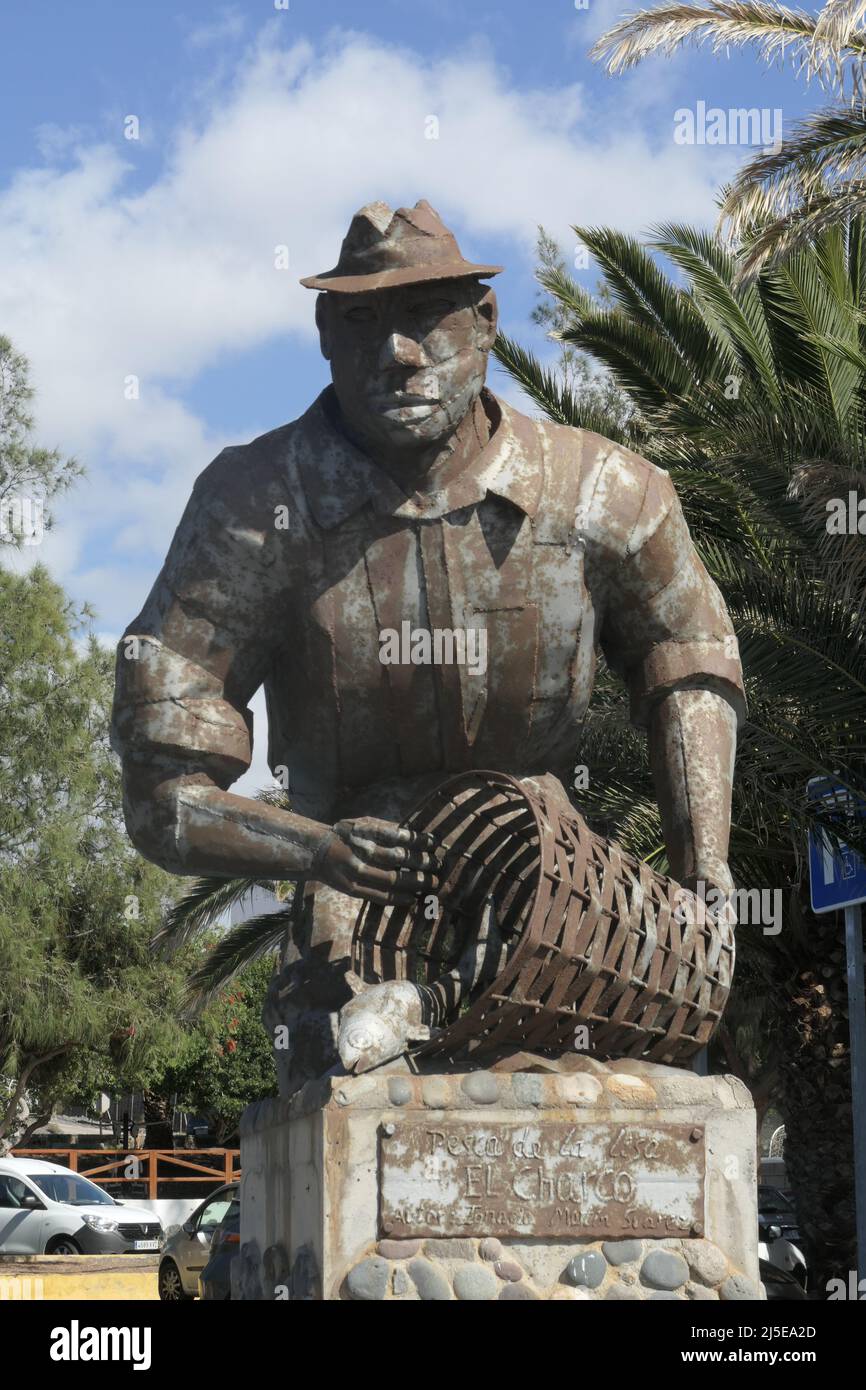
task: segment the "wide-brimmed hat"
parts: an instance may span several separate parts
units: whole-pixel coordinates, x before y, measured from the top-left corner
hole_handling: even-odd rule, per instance
[[[355,214],[342,245],[338,263],[333,269],[299,281],[304,287],[342,293],[359,293],[429,281],[467,277],[486,277],[501,273],[503,266],[475,264],[464,260],[453,234],[426,200],[421,200],[412,208],[400,208],[395,212],[384,202],[375,202],[365,206]]]

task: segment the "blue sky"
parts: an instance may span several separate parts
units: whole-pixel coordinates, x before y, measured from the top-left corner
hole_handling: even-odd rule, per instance
[[[742,147],[676,145],[673,114],[683,106],[782,107],[786,125],[819,103],[819,93],[741,53],[719,58],[689,52],[647,64],[626,78],[609,79],[585,55],[592,40],[629,7],[618,0],[590,0],[586,11],[565,0],[499,3],[293,0],[285,12],[268,0],[226,4],[84,0],[75,4],[0,0],[0,264],[0,330],[31,358],[39,441],[78,455],[89,475],[60,506],[55,530],[20,562],[44,561],[75,597],[97,607],[99,631],[109,640],[135,615],[158,568],[195,476],[224,444],[242,441],[300,414],[327,379],[312,328],[313,298],[296,280],[333,264],[353,210],[377,198],[398,206],[426,196],[454,227],[465,255],[507,266],[497,283],[503,327],[544,354],[553,352],[531,323],[534,229],[543,222],[571,255],[573,222],[606,223],[637,233],[659,220],[713,221],[715,191],[748,154]],[[289,271],[273,266],[278,244],[289,248]],[[430,114],[439,120],[439,139],[424,138]],[[138,119],[138,140],[125,139],[130,115]],[[138,378],[138,399],[126,398],[129,377]],[[497,370],[490,383],[515,397]]]

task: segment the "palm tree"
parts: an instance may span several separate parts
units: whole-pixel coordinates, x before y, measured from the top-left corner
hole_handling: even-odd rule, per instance
[[[752,47],[767,63],[787,59],[798,73],[834,92],[834,103],[796,125],[777,150],[756,155],[744,167],[722,200],[720,223],[743,251],[740,273],[748,278],[769,260],[777,260],[811,241],[816,233],[845,217],[866,211],[866,84],[863,65],[866,58],[866,0],[829,0],[817,15],[758,0],[714,0],[701,4],[666,4],[626,16],[596,42],[591,55],[604,63],[611,76],[632,69],[653,53],[671,54],[687,43],[709,47],[716,53],[735,47]]]
[[[762,972],[754,968],[747,957],[739,962],[737,974],[737,988],[732,994],[724,1015],[710,1046],[710,1070],[736,1075],[750,1089],[756,1113],[756,1136],[759,1147],[763,1123],[779,1084],[781,1058],[778,1031],[768,1025],[765,978]]]
[[[498,339],[497,359],[549,418],[616,437],[671,473],[703,559],[726,596],[739,639],[751,712],[738,750],[730,860],[737,885],[782,895],[783,931],[765,936],[760,927],[740,926],[739,941],[748,976],[763,981],[766,1025],[776,1031],[782,1107],[787,1126],[786,1156],[818,1282],[853,1267],[850,1071],[841,922],[811,917],[805,898],[803,851],[810,818],[804,788],[811,777],[833,774],[862,796],[866,766],[866,628],[862,604],[866,559],[861,535],[828,535],[826,500],[845,478],[866,484],[863,451],[866,392],[864,223],[855,217],[815,236],[814,245],[761,272],[751,284],[738,283],[736,257],[705,232],[674,225],[659,227],[647,247],[610,229],[574,228],[601,268],[606,296],[600,300],[577,285],[560,265],[547,265],[538,278],[559,309],[558,339],[572,351],[588,353],[629,397],[634,410],[600,419],[598,391],[588,402],[509,338]],[[667,865],[643,742],[629,729],[626,699],[604,673],[584,727],[580,759],[592,772],[584,809],[594,825],[661,869]],[[669,277],[657,257],[671,261],[684,283]]]

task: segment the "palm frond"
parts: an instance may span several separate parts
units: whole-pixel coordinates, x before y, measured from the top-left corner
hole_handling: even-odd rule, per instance
[[[738,240],[756,219],[780,218],[788,214],[801,202],[818,195],[826,181],[861,176],[866,164],[866,110],[861,106],[838,105],[817,112],[797,123],[777,149],[760,153],[748,161],[726,193],[720,209],[719,229],[725,229],[732,240]]]
[[[827,0],[817,17],[815,28],[811,66],[816,70],[830,62],[835,54],[833,73],[836,84],[841,86],[844,80],[845,56],[857,50],[863,39],[863,22],[866,15],[866,0]],[[855,70],[855,91],[862,91],[862,68]]]
[[[826,232],[854,219],[862,219],[866,214],[866,180],[852,178],[836,187],[812,195],[793,207],[787,214],[760,222],[755,231],[744,238],[739,255],[737,285],[749,285],[763,269],[773,267],[812,245]]]
[[[574,229],[602,268],[609,291],[631,320],[668,345],[670,355],[668,373],[683,388],[693,381],[704,365],[707,345],[706,330],[688,297],[675,287],[643,246],[634,238],[611,230],[576,226]],[[593,305],[591,300],[582,306],[583,317],[587,318]]]
[[[189,977],[187,995],[189,1006],[194,1012],[198,1012],[214,999],[225,986],[252,963],[278,950],[292,917],[293,909],[290,905],[275,912],[258,915],[238,924],[224,934],[208,953],[206,958]]]
[[[173,953],[215,925],[223,914],[236,904],[241,902],[257,888],[273,891],[275,884],[274,880],[243,878],[204,877],[193,880],[166,915],[151,944],[154,949]]]
[[[633,442],[633,434],[611,413],[600,408],[595,401],[581,401],[580,396],[561,384],[554,370],[544,368],[533,354],[503,334],[498,334],[492,353],[501,366],[548,418],[558,423],[597,432],[623,443]]]
[[[835,32],[819,34],[816,17],[806,12],[758,0],[715,0],[708,4],[666,4],[627,15],[598,39],[589,52],[592,58],[603,63],[611,76],[632,69],[653,54],[671,55],[686,44],[708,48],[716,55],[733,47],[753,47],[765,62],[770,63],[791,57],[797,71],[812,71],[818,74],[836,73],[838,49]],[[862,53],[866,44],[855,23],[845,29],[845,45],[852,53]]]

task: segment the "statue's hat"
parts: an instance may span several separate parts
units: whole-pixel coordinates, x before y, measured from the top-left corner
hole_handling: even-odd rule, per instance
[[[302,285],[313,289],[349,293],[367,292],[428,281],[466,277],[485,277],[499,274],[503,266],[476,264],[464,260],[453,234],[426,200],[421,200],[412,208],[400,208],[395,212],[384,202],[369,203],[355,214],[343,243],[337,265],[331,270],[300,280]]]

